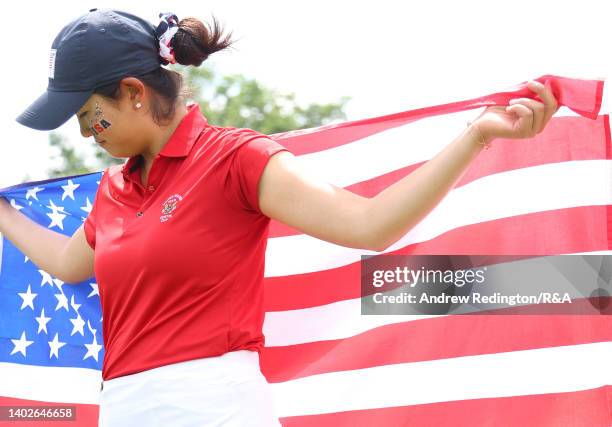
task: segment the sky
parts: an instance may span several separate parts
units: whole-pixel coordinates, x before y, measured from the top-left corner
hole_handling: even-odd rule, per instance
[[[2,102],[0,118],[3,139],[0,143],[0,188],[21,182],[26,175],[31,180],[46,179],[46,170],[56,164],[55,152],[48,144],[49,132],[32,130],[17,123],[14,119],[46,89],[49,50],[54,38],[64,25],[95,7],[125,10],[157,24],[159,12],[174,12],[180,18],[192,16],[208,22],[213,14],[239,40],[232,49],[214,54],[201,66],[213,67],[221,74],[241,73],[281,92],[293,92],[301,104],[335,102],[342,96],[352,97],[345,110],[348,120],[357,120],[484,95],[545,74],[587,78],[606,78],[612,69],[612,53],[609,48],[610,34],[606,1],[583,0],[579,2],[518,0],[507,2],[473,0],[404,2],[395,0],[361,1],[235,1],[231,0],[185,1],[57,1],[53,2],[27,1],[11,2],[4,5],[2,73]],[[76,119],[72,118],[58,130],[85,156],[91,156],[94,141],[81,137]]]

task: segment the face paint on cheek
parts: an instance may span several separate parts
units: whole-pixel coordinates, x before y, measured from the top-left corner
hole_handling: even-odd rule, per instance
[[[90,121],[90,129],[96,136],[111,126],[111,123],[107,120],[103,118],[103,112],[101,108],[96,101],[95,107],[94,116],[92,121]]]
[[[101,108],[97,102],[95,104],[94,118],[92,119],[97,122],[98,121],[102,118],[103,113]]]

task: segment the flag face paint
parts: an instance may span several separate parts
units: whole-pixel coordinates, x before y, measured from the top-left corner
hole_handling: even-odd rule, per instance
[[[272,387],[276,409],[283,425],[292,427],[374,425],[447,425],[566,426],[571,419],[589,426],[612,426],[608,402],[612,393],[612,371],[607,368],[612,354],[612,329],[608,315],[489,315],[361,316],[360,258],[372,252],[347,248],[319,240],[274,220],[270,222],[264,276],[265,346],[260,355],[261,370]],[[608,112],[600,112],[603,82],[555,78],[551,81],[562,107],[543,132],[530,140],[494,140],[490,149],[480,154],[444,200],[419,224],[386,251],[400,255],[548,255],[607,252],[612,248],[612,153]],[[94,278],[77,285],[66,285],[38,268],[8,241],[4,239],[0,280],[0,405],[21,405],[34,401],[77,405],[76,427],[96,425],[102,359],[102,322],[98,286]],[[521,89],[512,93],[505,91],[479,98],[368,119],[272,135],[322,179],[364,197],[372,197],[412,172],[443,149],[478,112],[469,110],[530,95]],[[23,184],[0,192],[12,206],[47,228],[71,235],[90,210],[100,176],[94,175]],[[603,291],[611,290],[609,265],[586,265],[597,273]]]
[[[97,135],[103,132],[112,125],[110,122],[103,118],[103,113],[102,109],[97,101],[95,104],[94,118],[89,122],[89,128],[94,135]]]

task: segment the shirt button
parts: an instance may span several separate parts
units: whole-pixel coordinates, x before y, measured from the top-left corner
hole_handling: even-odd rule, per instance
[[[152,192],[153,191],[155,190],[155,186],[152,185],[148,187],[148,190]]]
[[[136,216],[139,217],[143,216],[143,212],[142,211],[138,211],[140,212],[137,212]]]

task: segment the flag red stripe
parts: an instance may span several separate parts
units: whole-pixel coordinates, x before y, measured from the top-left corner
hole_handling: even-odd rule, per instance
[[[601,116],[596,120],[585,120],[579,117],[564,117],[554,118],[549,124],[545,133],[529,141],[495,140],[489,150],[482,154],[487,156],[487,161],[475,161],[454,188],[458,188],[480,178],[493,174],[546,164],[584,160],[600,160],[609,158],[609,144],[605,143],[609,130],[607,116]],[[365,197],[372,197],[391,185],[408,175],[424,163],[420,162],[380,176],[345,187],[349,191]],[[276,237],[301,234],[299,231],[273,219],[270,224],[269,237]],[[566,138],[571,131],[572,139]]]
[[[392,254],[413,255],[439,254],[444,255],[479,255],[483,254],[496,255],[546,255],[607,250],[609,246],[608,237],[603,231],[610,219],[608,206],[587,206],[540,212],[489,221],[458,228],[447,232],[431,240],[410,245],[388,253]],[[265,311],[292,310],[322,305],[344,300],[358,298],[360,294],[360,263],[356,262],[338,268],[295,275],[265,278]],[[506,236],[500,240],[495,236]]]
[[[280,419],[283,427],[358,427],[383,426],[456,427],[491,426],[554,427],[610,427],[612,386],[605,386],[594,389],[572,392],[467,400],[398,407],[343,412],[308,416],[286,417]],[[408,381],[405,387],[411,387]]]
[[[552,347],[612,341],[612,318],[608,315],[514,315],[454,315],[403,322],[381,326],[349,338],[278,347],[264,347],[261,359],[261,369],[270,383],[280,382],[313,375],[337,371],[363,369],[383,365],[424,361]],[[584,299],[584,305],[577,302],[571,304],[586,306],[590,303]]]
[[[284,145],[297,155],[316,152],[346,144],[384,130],[389,129],[427,117],[457,112],[492,105],[507,105],[511,99],[519,97],[527,97],[534,98],[535,94],[527,88],[525,84],[521,84],[511,90],[488,95],[470,100],[456,102],[417,109],[379,117],[322,126],[316,128],[279,133],[270,136]],[[584,80],[570,79],[554,76],[543,76],[537,80],[544,82],[545,78],[551,78],[557,99],[560,105],[564,105],[585,117],[596,118],[601,106],[604,82],[596,80]]]

